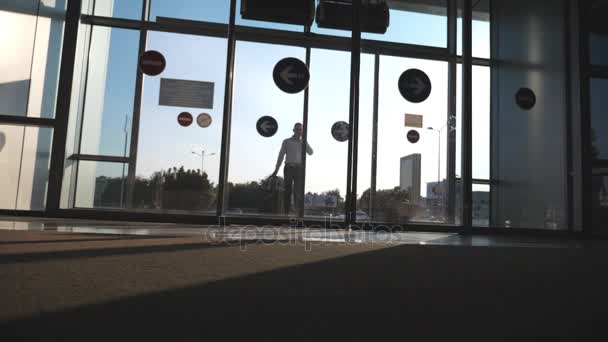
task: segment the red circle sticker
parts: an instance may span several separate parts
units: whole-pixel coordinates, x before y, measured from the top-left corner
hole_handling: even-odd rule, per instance
[[[166,61],[163,55],[157,51],[151,50],[145,52],[141,57],[139,63],[140,68],[144,74],[151,76],[156,76],[162,73],[166,66]]]
[[[180,125],[184,127],[186,127],[190,126],[193,122],[193,117],[190,113],[186,112],[183,112],[179,114],[177,120]]]

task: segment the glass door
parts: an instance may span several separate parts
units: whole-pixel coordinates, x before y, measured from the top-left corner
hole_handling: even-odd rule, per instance
[[[136,162],[136,173],[133,191],[133,208],[148,211],[207,214],[216,215],[223,116],[227,46],[227,39],[214,37],[150,31],[147,37],[146,51],[158,51],[164,58],[167,67],[157,76],[144,76]]]
[[[228,183],[225,189],[226,193],[225,216],[241,216],[274,217],[297,216],[297,201],[300,197],[302,190],[297,188],[301,183],[301,170],[296,170],[297,174],[286,172],[284,165],[301,163],[301,159],[290,139],[296,135],[296,125],[303,123],[304,92],[286,93],[277,87],[273,75],[277,63],[286,58],[294,58],[304,62],[306,53],[304,48],[291,46],[241,41],[237,41],[234,71],[234,90],[232,102],[232,111],[228,176]],[[291,179],[291,185],[286,187],[285,178]],[[293,70],[289,70],[284,76],[290,78]],[[300,126],[297,136],[307,128]]]
[[[415,222],[446,223],[448,191],[447,168],[447,137],[449,132],[455,130],[455,121],[449,119],[447,102],[448,96],[448,62],[388,56],[380,56],[379,63],[378,115],[375,188],[370,202],[371,221],[376,223],[401,224]]]

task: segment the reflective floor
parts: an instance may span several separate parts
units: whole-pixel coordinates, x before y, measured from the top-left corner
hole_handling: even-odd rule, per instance
[[[100,234],[104,235],[166,237],[198,237],[220,242],[224,241],[229,242],[239,241],[254,242],[284,242],[288,241],[309,242],[334,243],[396,245],[438,245],[484,247],[576,248],[594,245],[604,245],[601,241],[592,242],[567,238],[544,237],[485,235],[465,236],[454,233],[398,232],[351,231],[347,230],[302,228],[271,226],[208,226],[180,224],[79,220],[13,217],[0,217],[0,229],[7,230],[41,231],[50,232],[84,234]]]

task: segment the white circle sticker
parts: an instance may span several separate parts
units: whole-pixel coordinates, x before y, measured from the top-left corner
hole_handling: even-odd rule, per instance
[[[209,127],[212,123],[212,119],[210,115],[206,113],[201,113],[197,118],[197,122],[200,127],[205,128]]]

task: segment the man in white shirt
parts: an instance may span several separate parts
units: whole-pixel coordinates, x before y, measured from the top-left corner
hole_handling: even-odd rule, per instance
[[[279,154],[275,170],[272,175],[275,178],[285,158],[284,177],[284,208],[285,214],[289,214],[291,206],[291,202],[292,190],[294,193],[294,202],[295,210],[299,210],[303,201],[303,197],[304,171],[302,159],[302,147],[303,125],[300,123],[295,123],[293,131],[295,135],[283,141]],[[313,150],[307,142],[306,147],[306,151],[308,155],[313,155]]]

